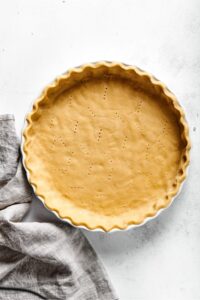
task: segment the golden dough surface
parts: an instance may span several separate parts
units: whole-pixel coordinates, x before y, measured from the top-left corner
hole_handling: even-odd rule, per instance
[[[137,223],[146,214],[166,202],[168,194],[173,187],[178,170],[183,147],[181,139],[180,130],[176,115],[167,103],[154,94],[149,93],[142,89],[136,88],[127,80],[116,78],[109,79],[105,78],[97,78],[80,83],[53,96],[40,108],[41,113],[31,130],[29,168],[34,168],[33,181],[37,181],[38,191],[45,194],[48,200],[47,206],[58,211],[61,217],[66,217],[71,214],[74,218],[84,223],[88,218],[94,226],[100,222],[106,227],[112,218],[114,224],[118,222],[121,217],[125,215],[126,221],[134,219]]]

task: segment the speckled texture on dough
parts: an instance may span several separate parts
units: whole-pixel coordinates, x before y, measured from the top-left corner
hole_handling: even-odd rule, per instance
[[[86,74],[80,72],[76,78],[71,77],[62,81],[47,91],[35,113],[31,117],[32,124],[28,129],[28,138],[25,146],[26,156],[26,166],[32,171],[30,180],[37,185],[37,192],[39,196],[45,195],[46,204],[49,208],[57,211],[62,218],[70,218],[74,223],[83,224],[91,228],[101,227],[105,230],[109,230],[116,226],[122,228],[131,223],[141,223],[145,217],[153,215],[158,209],[167,205],[171,198],[171,194],[178,190],[177,177],[185,174],[182,166],[187,160],[186,151],[187,145],[179,119],[178,113],[167,96],[161,92],[161,88],[149,82],[147,78],[129,72],[123,73],[119,66],[108,71],[108,67],[101,67],[94,69],[86,68]]]

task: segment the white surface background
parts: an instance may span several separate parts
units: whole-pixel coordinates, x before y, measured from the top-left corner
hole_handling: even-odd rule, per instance
[[[61,1],[55,0],[0,0],[0,113],[13,113],[16,118],[17,130],[19,134],[23,123],[24,116],[33,100],[37,97],[42,89],[58,75],[64,72],[69,68],[87,62],[101,60],[116,60],[136,65],[150,72],[167,84],[170,89],[174,92],[185,109],[191,130],[190,132],[193,145],[191,166],[188,179],[181,194],[169,209],[161,214],[157,219],[140,228],[124,232],[111,234],[95,233],[85,233],[102,259],[119,296],[121,300],[180,300],[188,299],[193,300],[200,300],[200,184],[199,180],[200,150],[199,120],[200,108],[200,0],[194,0],[158,0],[154,1],[102,0],[65,0]],[[39,202],[33,203],[28,219],[33,220],[51,219],[51,214],[47,213]]]

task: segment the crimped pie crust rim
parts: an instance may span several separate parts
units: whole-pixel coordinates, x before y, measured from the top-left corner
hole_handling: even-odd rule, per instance
[[[141,226],[149,220],[155,218],[161,211],[170,206],[173,200],[180,190],[187,174],[187,168],[190,161],[189,154],[191,146],[189,135],[189,130],[185,115],[183,110],[174,94],[166,87],[166,85],[157,79],[151,74],[135,66],[127,65],[123,63],[103,61],[101,62],[97,62],[85,64],[71,69],[62,75],[58,77],[50,84],[46,86],[41,95],[33,104],[31,112],[27,114],[22,132],[22,143],[21,148],[23,155],[23,163],[26,170],[29,182],[32,186],[35,193],[47,209],[51,211],[60,219],[69,223],[74,226],[87,229],[89,230],[109,232],[119,230],[125,230],[134,227]],[[27,160],[28,152],[27,150],[29,133],[29,129],[33,123],[32,116],[37,113],[40,103],[46,98],[48,91],[57,87],[62,80],[66,80],[75,73],[82,73],[87,68],[95,69],[104,66],[108,68],[119,67],[125,71],[130,70],[134,72],[139,76],[145,76],[152,84],[160,87],[163,94],[164,94],[170,99],[174,109],[179,112],[179,119],[177,115],[177,118],[180,124],[182,124],[183,129],[182,134],[183,140],[186,140],[185,152],[181,159],[180,168],[181,172],[176,177],[176,186],[169,192],[165,203],[156,208],[152,209],[152,212],[145,214],[141,220],[137,222],[133,220],[129,222],[122,220],[121,224],[111,224],[107,227],[101,225],[93,226],[85,221],[84,223],[75,221],[69,214],[63,218],[55,207],[48,207],[48,199],[45,199],[45,195],[37,192],[38,188],[36,183],[32,181],[31,176],[34,171],[28,167]]]

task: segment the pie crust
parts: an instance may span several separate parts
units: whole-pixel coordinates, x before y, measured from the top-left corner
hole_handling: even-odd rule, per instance
[[[106,62],[99,62],[84,65],[73,69],[58,78],[44,90],[41,96],[35,102],[31,111],[26,118],[26,124],[23,134],[22,150],[24,155],[24,164],[27,171],[29,180],[36,194],[50,210],[56,212],[58,216],[76,226],[83,226],[91,230],[96,229],[102,229],[107,232],[116,229],[125,229],[132,225],[144,223],[147,218],[155,216],[163,208],[167,207],[179,190],[181,184],[186,176],[186,170],[189,163],[189,156],[190,144],[187,125],[183,110],[175,97],[164,84],[148,73],[143,71],[138,68],[120,63]]]

